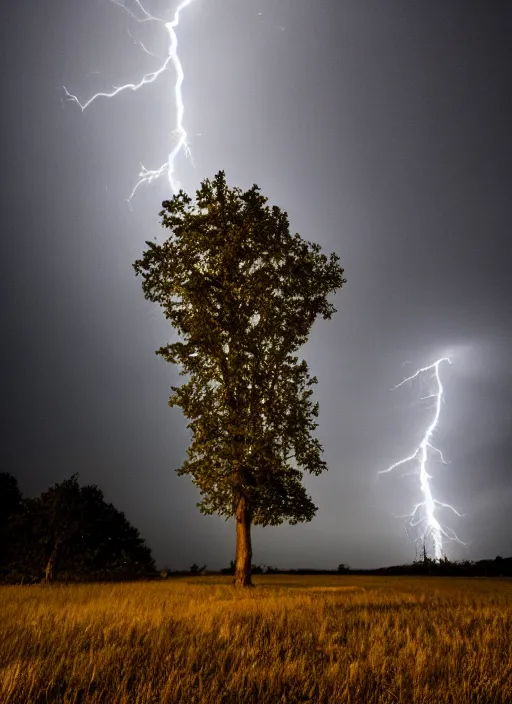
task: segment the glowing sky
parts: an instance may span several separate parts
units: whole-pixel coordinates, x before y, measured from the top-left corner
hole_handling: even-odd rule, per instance
[[[330,472],[306,482],[320,511],[310,525],[254,530],[254,561],[288,567],[374,566],[414,559],[414,546],[408,543],[400,516],[418,501],[417,477],[376,474],[416,448],[428,417],[419,389],[390,392],[401,378],[445,355],[453,361],[443,378],[446,399],[436,443],[451,461],[435,478],[436,497],[450,502],[465,515],[449,522],[467,546],[453,546],[452,556],[475,558],[511,554],[512,428],[512,287],[509,266],[511,216],[512,104],[509,82],[512,18],[509,4],[461,0],[445,3],[317,0],[195,0],[183,15],[179,37],[187,131],[195,162],[179,161],[179,180],[188,191],[223,167],[232,185],[259,184],[268,198],[288,211],[294,231],[340,254],[349,283],[336,298],[338,312],[333,321],[316,325],[305,353],[319,381],[320,435]],[[3,471],[12,471],[29,496],[78,470],[82,483],[97,483],[147,538],[159,564],[224,566],[233,556],[235,528],[219,519],[199,516],[194,486],[172,472],[182,462],[189,435],[179,411],[167,408],[170,385],[179,381],[176,371],[153,354],[172,335],[158,311],[145,302],[131,266],[147,240],[160,235],[158,212],[170,189],[165,178],[137,192],[132,211],[125,205],[141,167],[159,165],[172,139],[172,80],[97,103],[84,112],[64,99],[63,85],[83,99],[155,70],[167,54],[169,35],[148,23],[135,27],[129,16],[109,0],[56,0],[49,6],[31,0],[6,6],[0,30],[4,49],[2,130],[2,273],[1,282]],[[169,2],[154,0],[151,11],[161,17]]]

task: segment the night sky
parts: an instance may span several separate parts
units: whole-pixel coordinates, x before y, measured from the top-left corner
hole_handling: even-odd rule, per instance
[[[319,509],[313,523],[253,530],[254,562],[286,567],[368,567],[412,561],[416,548],[404,531],[404,516],[419,499],[417,478],[410,473],[376,474],[414,449],[433,411],[421,398],[429,384],[391,388],[420,367],[448,354],[453,364],[441,367],[446,397],[435,442],[450,464],[432,464],[433,492],[465,515],[439,514],[467,545],[446,544],[448,557],[475,559],[512,554],[512,280],[510,267],[512,208],[512,3],[495,0],[198,0],[183,13],[178,39],[184,71],[185,122],[196,167],[180,159],[177,174],[188,192],[223,168],[230,184],[247,188],[256,182],[271,201],[288,211],[293,231],[339,254],[348,282],[334,300],[338,311],[332,321],[316,323],[304,353],[319,380],[320,434],[330,472],[305,481]],[[149,168],[160,166],[171,146],[173,123],[172,72],[154,85],[92,104],[85,112],[64,99],[63,85],[85,101],[95,92],[138,79],[160,61],[143,53],[127,30],[159,56],[165,55],[167,36],[158,25],[137,26],[110,0],[28,0],[6,3],[0,25],[2,54],[1,301],[1,383],[2,470],[13,473],[29,497],[78,471],[81,483],[96,483],[148,540],[158,564],[182,569],[196,562],[218,569],[234,557],[234,523],[200,515],[196,487],[173,472],[184,459],[189,436],[181,410],[167,407],[171,384],[182,383],[177,371],[153,353],[174,334],[158,309],[146,302],[132,268],[147,240],[162,237],[158,214],[162,200],[170,196],[166,180],[139,191],[130,210],[125,200],[137,179],[140,161]],[[148,7],[171,18],[175,3],[147,0]]]

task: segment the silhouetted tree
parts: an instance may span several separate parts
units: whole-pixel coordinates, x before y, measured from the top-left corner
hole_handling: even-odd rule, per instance
[[[11,516],[19,510],[22,499],[22,495],[19,489],[16,478],[9,473],[1,472],[0,475],[0,525],[5,525],[5,524]]]
[[[195,576],[198,575],[204,574],[206,570],[206,565],[200,566],[194,563],[190,568],[190,573]]]
[[[111,504],[105,502],[101,490],[95,486],[84,486],[81,491],[86,510],[86,520],[77,546],[80,557],[70,566],[77,575],[82,570],[85,575],[89,574],[104,575],[110,578],[136,578],[155,571],[155,567],[150,550],[136,528],[130,524],[124,513]]]
[[[222,568],[221,571],[222,574],[227,574],[234,575],[235,573],[235,562],[236,561],[232,560],[230,562],[230,566],[226,568]]]
[[[15,517],[20,511],[22,500],[22,495],[19,489],[16,478],[10,474],[2,472],[0,475],[0,572],[4,571],[11,557],[13,545],[12,526]]]
[[[275,206],[270,208],[256,185],[246,192],[227,186],[224,172],[219,172],[213,181],[204,180],[194,200],[182,191],[163,204],[162,223],[172,234],[163,244],[148,242],[142,258],[134,263],[135,272],[142,277],[145,297],[161,306],[182,340],[163,346],[156,352],[170,362],[179,365],[190,380],[175,388],[168,404],[181,407],[193,436],[187,459],[177,474],[190,475],[203,496],[198,506],[203,513],[236,518],[236,552],[235,585],[251,585],[251,524],[277,525],[286,520],[293,524],[311,520],[317,510],[301,482],[304,470],[317,476],[328,467],[321,457],[322,446],[311,434],[317,426],[318,404],[311,402],[316,377],[310,378],[307,363],[295,354],[305,344],[316,317],[330,319],[336,308],[326,299],[345,283],[337,255],[331,254],[329,260],[321,251],[321,247],[290,234],[287,214]]]
[[[76,473],[71,478],[55,484],[38,498],[23,500],[12,530],[15,547],[15,555],[11,565],[11,573],[33,580],[43,577],[47,583],[53,582],[60,573],[71,579],[94,578],[137,577],[148,571],[154,571],[154,563],[149,549],[139,535],[137,529],[130,525],[124,514],[105,501],[101,490],[95,486],[80,487]]]

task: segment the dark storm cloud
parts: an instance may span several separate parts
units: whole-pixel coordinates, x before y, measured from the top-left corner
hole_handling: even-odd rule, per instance
[[[416,495],[412,478],[376,474],[410,450],[425,419],[415,387],[389,391],[411,369],[450,353],[454,364],[445,370],[446,400],[437,442],[452,464],[435,468],[435,491],[464,512],[464,518],[445,516],[469,546],[452,554],[478,557],[512,553],[509,513],[511,495],[511,282],[509,270],[511,209],[511,14],[508,2],[370,2],[197,0],[184,17],[180,37],[188,129],[196,165],[180,163],[183,185],[189,190],[222,167],[233,185],[258,183],[268,197],[288,211],[294,230],[340,254],[349,282],[336,299],[338,313],[332,322],[316,324],[306,354],[319,381],[320,435],[331,471],[307,482],[319,511],[312,524],[255,531],[255,561],[290,566],[336,566],[340,560],[359,567],[408,560],[414,552],[396,515],[410,511]],[[139,193],[131,213],[123,202],[136,180],[140,160],[148,167],[162,163],[173,126],[171,83],[96,104],[82,114],[75,104],[61,104],[62,84],[84,97],[154,69],[155,60],[141,53],[127,34],[127,18],[111,3],[55,0],[51,5],[32,2],[10,3],[2,21],[2,377],[3,463],[29,495],[79,470],[81,481],[98,483],[148,539],[159,562],[179,566],[202,561],[213,567],[227,563],[234,551],[233,526],[197,513],[195,488],[172,472],[182,462],[189,437],[181,414],[166,405],[177,371],[155,357],[154,350],[172,335],[157,310],[146,304],[130,266],[147,240],[159,235],[158,209],[167,192],[163,183]],[[164,54],[166,38],[147,26],[140,37]]]

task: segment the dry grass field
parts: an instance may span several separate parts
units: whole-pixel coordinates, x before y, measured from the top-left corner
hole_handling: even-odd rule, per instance
[[[74,702],[142,704],[174,702],[195,703],[268,703],[323,702],[431,704],[449,703],[512,704],[512,581],[479,579],[324,576],[255,576],[256,589],[239,592],[230,586],[230,577],[205,577],[144,583],[65,586],[0,587],[0,704],[32,704]]]

